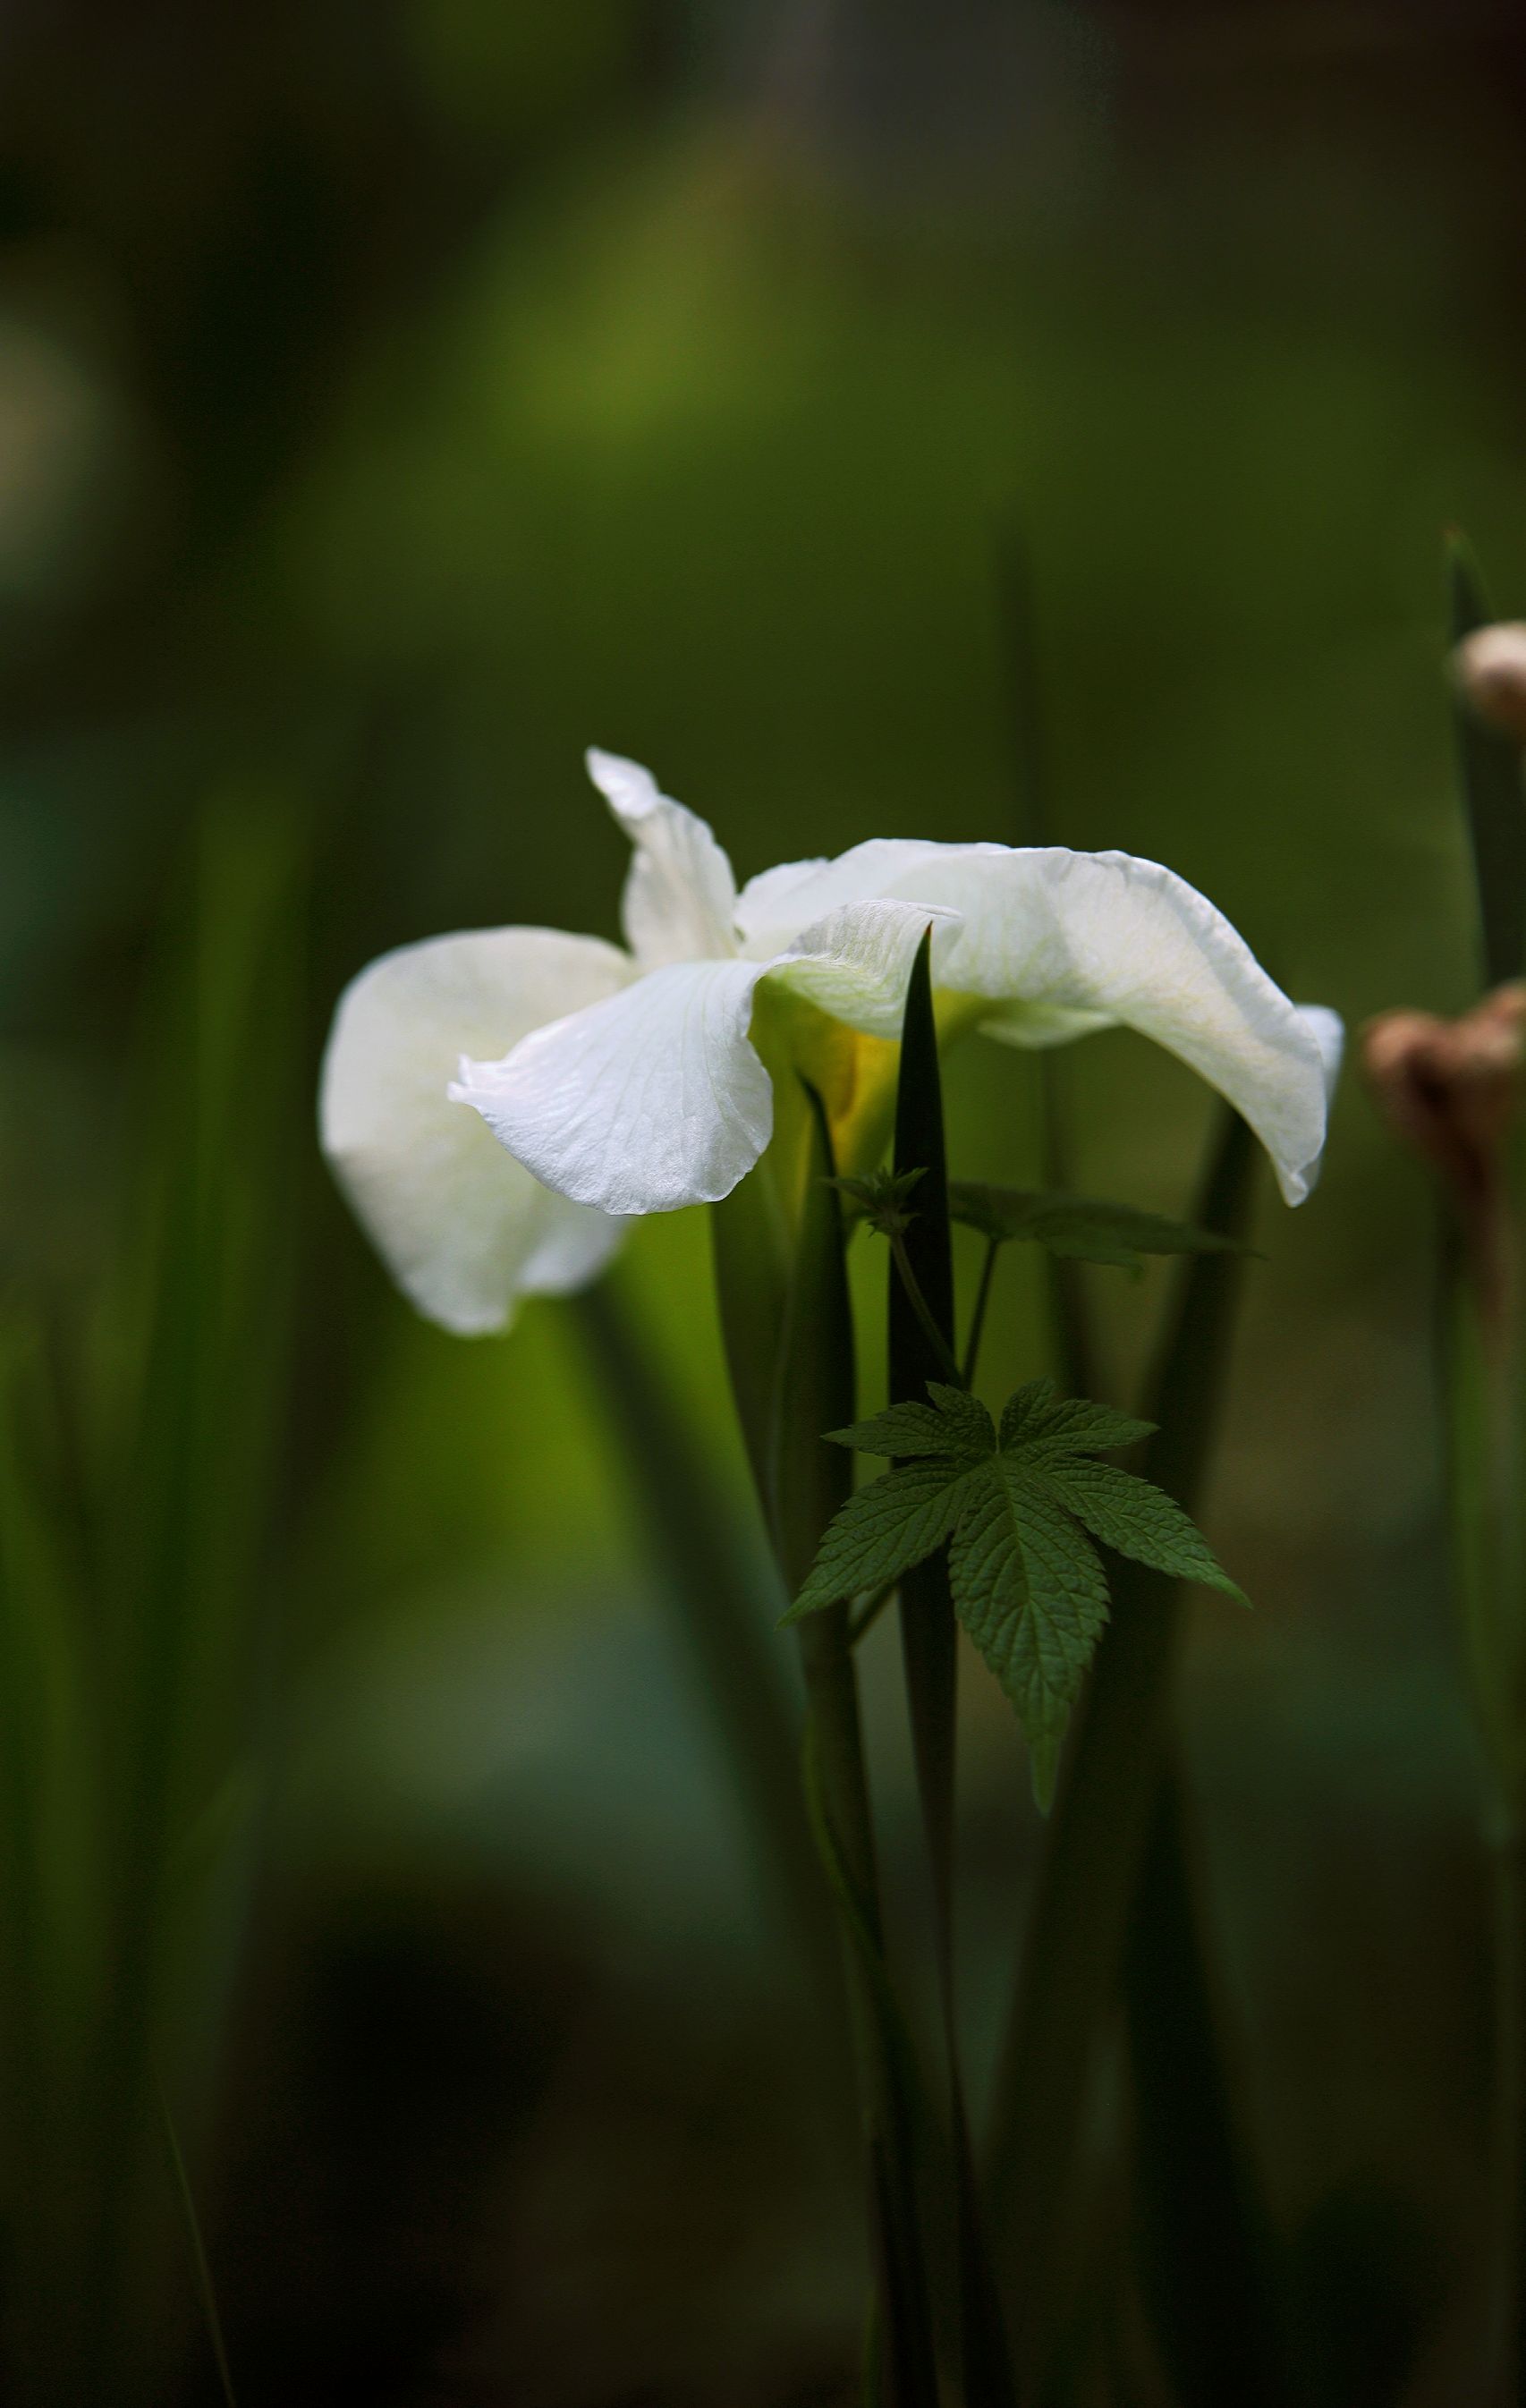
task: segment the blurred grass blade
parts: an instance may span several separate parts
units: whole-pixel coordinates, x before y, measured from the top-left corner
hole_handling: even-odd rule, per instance
[[[960,2377],[965,2397],[1001,2408],[1015,2397],[998,2291],[986,2256],[983,2215],[972,2162],[962,2078],[955,1971],[957,1678],[957,1628],[944,1549],[903,1576],[900,1584],[900,1623],[908,1711],[931,1882],[937,1977],[950,2117],[954,2193],[948,2214],[957,2291],[956,2326]],[[929,930],[915,955],[904,1010],[895,1122],[894,1171],[917,1174],[914,1211],[903,1240],[909,1265],[947,1353],[957,1354],[954,1273],[943,1111],[931,983]],[[892,1261],[888,1287],[888,1397],[890,1402],[924,1400],[929,1382],[944,1377],[940,1357]]]
[[[1458,692],[1453,703],[1461,781],[1473,858],[1483,984],[1489,989],[1519,977],[1526,968],[1526,805],[1519,750],[1510,738],[1484,724]],[[1471,548],[1455,530],[1448,536],[1447,550],[1449,633],[1452,646],[1493,617]]]
[[[290,1326],[306,1068],[300,1042],[303,857],[295,817],[279,799],[249,794],[211,808],[200,827],[185,921],[166,966],[136,1117],[145,1175],[128,1280],[109,1326],[107,1453],[114,1452],[103,1527],[113,1951],[98,2092],[95,2265],[87,2290],[94,2357],[84,2398],[122,2403],[151,2396],[162,2379],[172,2224],[151,2102],[155,2066],[194,2121],[215,2046],[246,1865],[224,1851],[219,1896],[190,1876],[186,1842],[249,1741],[268,1689],[273,1627],[259,1573],[279,1394]]]
[[[163,2132],[171,2176],[179,2202],[209,2347],[225,2408],[238,2408],[218,2300],[191,2181],[168,2104],[161,2089],[159,2094]]]
[[[698,1444],[645,1338],[623,1302],[617,1273],[566,1303],[593,1369],[595,1391],[633,1475],[633,1494],[670,1578],[665,1587],[741,1799],[759,1865],[829,2014],[841,2011],[841,1975],[836,1928],[799,1787],[799,1715],[781,1675],[770,1606],[716,1491],[713,1468]]]
[[[1167,1744],[1170,1686],[1179,1634],[1181,1594],[1168,1579],[1130,1563],[1110,1565],[1114,1613],[1069,1738],[1026,1942],[1020,1982],[998,2076],[991,2125],[991,2199],[1004,2253],[1022,2272],[1020,2361],[1036,2396],[1043,2397],[1068,2315],[1073,2171],[1098,2041],[1116,2000]],[[1143,1469],[1189,1511],[1201,1484],[1220,1402],[1244,1256],[1229,1252],[1197,1256],[1184,1263],[1144,1411],[1161,1424]],[[1255,1164],[1254,1143],[1243,1122],[1223,1113],[1194,1220],[1234,1239],[1245,1232]]]

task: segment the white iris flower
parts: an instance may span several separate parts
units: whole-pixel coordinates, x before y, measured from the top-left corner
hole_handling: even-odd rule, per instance
[[[353,1208],[400,1285],[422,1313],[461,1334],[503,1328],[521,1295],[574,1291],[604,1268],[631,1217],[726,1197],[770,1146],[780,1077],[801,1069],[825,1096],[843,1167],[871,1160],[883,1143],[905,989],[916,949],[929,924],[940,1028],[973,1027],[1017,1046],[1045,1046],[1120,1023],[1158,1041],[1195,1069],[1242,1113],[1268,1151],[1287,1202],[1302,1202],[1317,1175],[1342,1030],[1333,1013],[1290,1003],[1218,910],[1168,868],[1121,853],[872,838],[836,858],[784,864],[738,887],[713,831],[631,762],[591,751],[587,768],[635,848],[622,907],[628,953],[595,939],[525,927],[453,935],[397,949],[365,968],[341,996],[323,1068],[323,1145]]]

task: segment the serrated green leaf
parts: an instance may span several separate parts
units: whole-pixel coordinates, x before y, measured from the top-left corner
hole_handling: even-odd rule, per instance
[[[1015,1705],[1032,1756],[1035,1791],[1043,1807],[1048,1805],[1060,1740],[1108,1612],[1105,1579],[1093,1548],[1067,1512],[1030,1482],[1017,1464],[1002,1459],[970,1475],[969,1496],[950,1543],[950,1578],[958,1617]]]
[[[842,1506],[825,1533],[814,1565],[794,1605],[783,1619],[786,1624],[839,1600],[891,1584],[934,1551],[948,1536],[961,1510],[971,1472],[953,1467],[945,1457],[903,1464],[869,1484]]]
[[[926,1174],[925,1168],[919,1167],[895,1173],[881,1168],[865,1176],[837,1175],[828,1182],[852,1208],[853,1216],[866,1221],[884,1234],[902,1234],[918,1215],[909,1200]]]
[[[1245,1601],[1183,1510],[1151,1484],[1090,1457],[1135,1443],[1155,1426],[1086,1399],[1064,1398],[1047,1376],[1023,1384],[1007,1401],[997,1431],[985,1406],[960,1389],[930,1381],[928,1405],[907,1400],[833,1436],[866,1452],[912,1456],[859,1491],[836,1513],[788,1620],[901,1579],[948,1541],[952,1606],[1015,1706],[1032,1754],[1035,1791],[1045,1808],[1052,1794],[1060,1740],[1107,1613],[1106,1580],[1092,1540],[1173,1577],[1198,1581]]]
[[[1238,1241],[1185,1223],[1120,1203],[1057,1191],[1029,1191],[972,1182],[956,1182],[950,1189],[950,1215],[997,1242],[1026,1241],[1041,1243],[1054,1255],[1123,1268],[1138,1274],[1149,1255],[1187,1254],[1232,1249]]]
[[[1009,1398],[1001,1415],[999,1442],[1003,1453],[1042,1445],[1046,1451],[1108,1452],[1130,1446],[1151,1434],[1155,1426],[1089,1400],[1060,1398],[1053,1380],[1046,1377],[1022,1384]]]
[[[844,1429],[827,1434],[836,1442],[867,1454],[889,1456],[935,1455],[973,1460],[996,1453],[996,1427],[984,1405],[962,1391],[934,1382],[929,1384],[929,1405],[909,1402],[893,1405],[879,1414]]]
[[[1031,1477],[1049,1484],[1062,1504],[1080,1520],[1095,1538],[1125,1555],[1170,1576],[1211,1586],[1247,1605],[1249,1600],[1218,1563],[1190,1518],[1176,1502],[1150,1482],[1112,1466],[1087,1461],[1046,1461],[1031,1466]]]

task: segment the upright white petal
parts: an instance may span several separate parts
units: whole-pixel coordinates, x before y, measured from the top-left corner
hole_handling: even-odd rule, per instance
[[[638,764],[593,748],[585,755],[589,774],[635,848],[622,903],[623,924],[630,948],[644,969],[676,963],[730,958],[738,952],[732,923],[737,894],[730,863],[707,824],[683,806],[661,794],[650,773]]]
[[[561,1195],[620,1215],[647,1213],[724,1197],[752,1168],[772,1133],[772,1083],[747,1034],[761,966],[722,961],[669,965],[652,971],[623,991],[536,1032],[500,1061],[463,1060],[453,1096],[472,1106],[510,1154]]]
[[[324,1063],[320,1100],[321,1142],[353,1209],[399,1285],[422,1313],[462,1335],[507,1326],[518,1295],[569,1292],[594,1278],[623,1238],[624,1224],[553,1194],[496,1144],[479,1118],[448,1097],[462,1045],[498,1053],[546,1021],[616,991],[633,973],[626,956],[596,939],[536,929],[507,929],[450,936],[402,948],[375,961],[350,984],[338,1003]]]

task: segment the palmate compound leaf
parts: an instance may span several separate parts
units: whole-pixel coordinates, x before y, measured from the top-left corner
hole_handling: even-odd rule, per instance
[[[1028,1383],[1008,1399],[998,1428],[980,1401],[951,1386],[929,1383],[929,1404],[903,1403],[832,1437],[865,1453],[910,1457],[860,1490],[837,1512],[787,1621],[861,1592],[885,1587],[947,1542],[951,1590],[958,1617],[1012,1700],[1029,1745],[1036,1796],[1045,1809],[1052,1795],[1060,1742],[1109,1610],[1106,1579],[1094,1540],[1174,1577],[1198,1581],[1245,1601],[1183,1510],[1149,1483],[1093,1457],[1134,1443],[1154,1426],[1087,1400],[1063,1398],[1048,1379]]]
[[[1235,1250],[1236,1240],[1130,1206],[1055,1191],[1029,1191],[972,1182],[956,1182],[950,1189],[950,1214],[995,1242],[1028,1241],[1041,1243],[1054,1255],[1124,1268],[1138,1276],[1147,1256]]]

